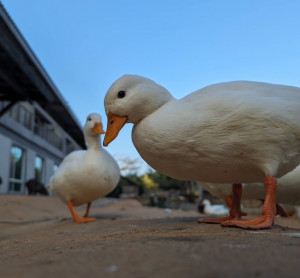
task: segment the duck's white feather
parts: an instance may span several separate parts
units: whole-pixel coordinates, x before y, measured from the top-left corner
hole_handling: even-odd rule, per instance
[[[129,122],[135,123],[132,133],[133,143],[143,159],[158,171],[176,179],[202,181],[216,183],[232,183],[261,182],[267,174],[279,177],[294,169],[300,162],[300,88],[256,82],[240,81],[216,84],[197,91],[179,100],[175,100],[168,91],[147,78],[131,75],[126,75],[117,80],[108,91],[105,98],[106,113],[111,112],[117,115],[128,117]],[[121,89],[126,91],[126,97],[118,100],[117,92]]]
[[[114,158],[100,146],[99,136],[90,135],[86,129],[84,131],[88,149],[75,151],[66,156],[50,180],[49,189],[64,202],[71,201],[75,206],[90,202],[106,195],[114,189],[120,178],[120,170]],[[97,114],[91,114],[99,122],[101,122],[101,117]]]

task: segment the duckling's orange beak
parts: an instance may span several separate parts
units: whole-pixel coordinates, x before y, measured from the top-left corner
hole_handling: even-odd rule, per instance
[[[108,146],[110,142],[112,142],[118,135],[118,134],[122,128],[126,123],[128,120],[127,116],[118,116],[114,114],[111,112],[109,112],[107,116],[108,119],[107,124],[107,129],[103,143],[104,146]]]
[[[95,123],[94,128],[93,126],[93,130],[97,135],[104,134],[105,134],[105,131],[104,131],[101,123]]]

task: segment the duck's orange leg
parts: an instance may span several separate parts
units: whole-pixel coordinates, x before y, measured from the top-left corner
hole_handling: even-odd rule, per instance
[[[79,223],[83,223],[95,221],[95,219],[93,218],[83,217],[79,217],[76,212],[75,209],[74,209],[71,201],[67,202],[67,204],[69,208],[75,222]],[[87,212],[88,214],[88,211]]]
[[[215,224],[219,224],[225,221],[235,219],[235,220],[240,219],[242,218],[240,217],[246,214],[242,212],[240,207],[241,205],[242,188],[242,184],[233,184],[232,187],[232,201],[227,198],[226,202],[230,205],[230,208],[229,215],[224,217],[218,218],[209,218],[199,219],[198,222],[200,223]]]
[[[82,217],[87,218],[88,218],[89,215],[89,211],[91,206],[91,202],[89,202],[88,204],[87,202],[87,206],[85,215]]]
[[[229,209],[230,208],[232,207],[232,196],[230,195],[228,195],[224,197],[226,203]],[[240,211],[242,217],[243,216],[247,216],[247,213],[246,213],[242,211]]]
[[[223,226],[231,226],[238,227],[246,229],[264,229],[269,228],[272,226],[276,212],[276,193],[277,181],[275,177],[267,176],[264,181],[264,183],[266,191],[266,197],[263,206],[262,212],[262,216],[258,218],[251,220],[244,221],[238,220],[228,220],[220,224]]]
[[[224,197],[224,199],[228,208],[231,208],[232,204],[232,196],[230,195],[228,195]]]

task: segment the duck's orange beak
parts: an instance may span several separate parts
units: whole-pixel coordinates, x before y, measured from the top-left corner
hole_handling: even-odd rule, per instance
[[[110,142],[112,142],[118,135],[118,134],[122,128],[126,123],[128,120],[127,116],[118,116],[114,114],[111,112],[109,112],[107,116],[108,120],[107,121],[107,129],[103,143],[104,146],[108,146]]]
[[[105,131],[104,131],[101,123],[95,123],[93,130],[95,133],[99,135],[100,134],[105,134]]]

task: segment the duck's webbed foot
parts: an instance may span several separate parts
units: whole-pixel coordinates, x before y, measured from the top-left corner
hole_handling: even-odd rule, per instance
[[[260,229],[266,229],[271,227],[274,222],[274,218],[276,213],[276,189],[277,183],[276,178],[269,176],[267,176],[264,182],[266,190],[266,197],[263,206],[262,212],[262,216],[252,220],[243,221],[237,220],[228,220],[220,224],[223,226],[226,226],[237,227],[245,229],[251,229],[255,230]]]
[[[219,224],[227,220],[229,220],[232,218],[229,216],[224,216],[226,217],[214,218],[201,218],[197,221],[200,223],[213,224]]]
[[[251,229],[255,230],[262,229],[266,229],[271,227],[273,223],[273,221],[272,217],[269,217],[265,215],[264,215],[260,217],[252,220],[242,221],[244,220],[228,220],[220,224],[224,227],[237,227],[245,229]]]

